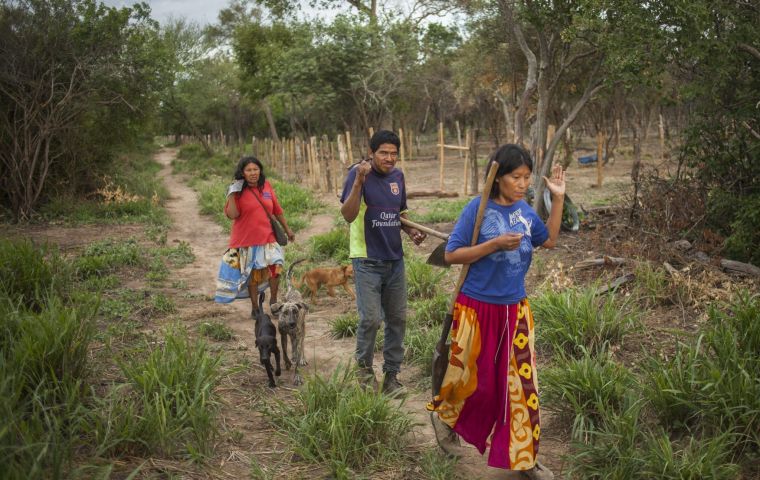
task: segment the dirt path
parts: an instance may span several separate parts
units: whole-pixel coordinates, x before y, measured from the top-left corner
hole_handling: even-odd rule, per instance
[[[235,432],[217,448],[219,460],[218,468],[223,476],[236,475],[249,476],[252,457],[262,464],[282,464],[284,451],[268,430],[267,423],[250,407],[259,395],[271,397],[272,391],[265,388],[266,374],[259,365],[253,342],[252,324],[250,318],[250,303],[246,300],[226,305],[217,305],[207,301],[199,305],[181,308],[182,321],[212,317],[224,317],[224,321],[233,331],[237,339],[237,344],[229,348],[230,353],[243,356],[244,362],[251,365],[250,373],[242,373],[242,385],[224,385],[227,406],[222,414],[226,432]],[[193,263],[176,271],[175,275],[186,283],[190,293],[200,294],[208,300],[214,294],[214,281],[221,255],[226,247],[228,236],[211,219],[200,215],[196,193],[184,183],[186,179],[171,172],[171,162],[177,152],[172,149],[163,149],[154,157],[163,167],[160,174],[170,194],[166,207],[172,219],[172,227],[168,234],[168,242],[188,242],[196,258]],[[307,319],[307,331],[305,346],[310,371],[322,375],[330,375],[339,363],[346,364],[351,360],[355,343],[353,338],[338,340],[330,338],[329,319],[355,309],[353,302],[346,294],[339,292],[336,298],[321,297],[310,309]],[[414,445],[433,447],[435,441],[424,406],[429,399],[429,393],[412,390],[403,405],[419,425],[415,430]],[[473,448],[465,448],[466,456],[459,461],[456,470],[464,478],[495,479],[517,479],[523,476],[485,467],[486,460]],[[312,236],[327,232],[333,228],[335,215],[340,205],[334,195],[321,198],[328,206],[328,213],[312,216],[310,226],[297,234],[297,242],[305,242]],[[291,395],[291,373],[284,371],[274,395],[281,397]],[[399,376],[402,383],[412,384],[418,373],[412,368],[406,368]],[[426,241],[420,253],[433,248],[438,241]],[[375,366],[378,377],[382,358],[381,354],[376,357]]]

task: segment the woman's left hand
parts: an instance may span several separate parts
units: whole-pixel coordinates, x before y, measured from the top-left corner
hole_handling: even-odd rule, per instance
[[[555,164],[552,169],[552,175],[551,180],[545,176],[543,178],[546,184],[546,185],[553,197],[561,197],[565,195],[566,186],[565,181],[565,172],[559,164]]]
[[[289,229],[288,229],[286,233],[287,233],[288,239],[291,243],[295,241],[295,235],[293,231]]]

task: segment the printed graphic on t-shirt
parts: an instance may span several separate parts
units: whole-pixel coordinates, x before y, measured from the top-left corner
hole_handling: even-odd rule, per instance
[[[391,193],[394,195],[399,195],[400,191],[398,183],[394,182],[393,182],[388,185],[390,185]]]
[[[395,212],[380,212],[378,216],[380,218],[371,220],[371,228],[396,227],[400,227],[401,223],[399,218],[399,214]]]
[[[484,241],[486,241],[507,233],[518,233],[523,234],[519,249],[513,250],[502,250],[490,254],[488,258],[495,262],[506,262],[506,275],[516,275],[526,271],[532,256],[531,235],[531,220],[525,218],[520,208],[509,214],[508,220],[497,210],[490,208],[486,208],[480,233]]]

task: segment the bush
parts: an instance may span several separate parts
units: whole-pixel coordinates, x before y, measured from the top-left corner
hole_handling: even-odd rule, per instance
[[[751,196],[747,196],[740,199],[736,199],[736,207],[734,219],[730,225],[730,234],[726,240],[725,245],[725,252],[728,257],[741,261],[749,262],[760,266],[760,194]]]

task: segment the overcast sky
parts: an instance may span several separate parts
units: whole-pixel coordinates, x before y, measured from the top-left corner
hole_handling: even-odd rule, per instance
[[[169,19],[183,17],[190,21],[203,25],[217,22],[218,12],[229,4],[229,0],[144,0],[151,8],[153,18],[163,24]],[[317,17],[331,19],[341,10],[313,9],[307,5],[307,1],[301,0],[303,16],[311,18]],[[130,6],[139,0],[100,0],[106,5],[119,7]],[[408,10],[404,6],[412,5],[410,0],[387,0],[385,4],[393,2],[403,11]],[[457,23],[452,16],[436,19],[444,23]],[[345,12],[353,9],[346,3]]]
[[[184,17],[188,20],[203,25],[217,22],[218,12],[229,4],[229,0],[148,0],[144,2],[151,6],[151,17],[163,24],[170,18],[175,18]],[[121,7],[133,5],[137,0],[132,1],[124,0],[102,0],[105,5],[112,6]],[[314,11],[311,15],[317,15]]]

